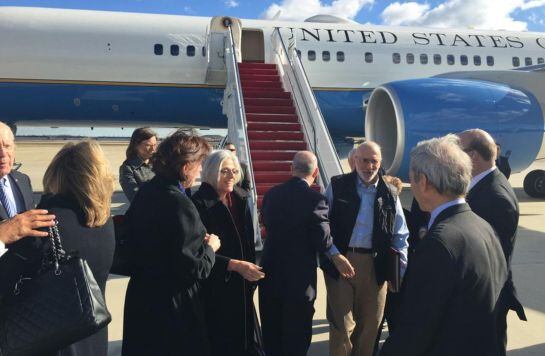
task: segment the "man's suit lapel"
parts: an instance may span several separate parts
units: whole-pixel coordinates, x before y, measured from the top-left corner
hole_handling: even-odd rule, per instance
[[[19,192],[14,192],[14,195],[18,193],[19,193],[23,200],[24,204],[23,211],[29,210],[34,208],[33,196],[31,191],[29,191],[28,187],[22,185],[23,182],[20,181],[20,179],[17,174],[11,173],[10,172],[9,176],[14,188]]]

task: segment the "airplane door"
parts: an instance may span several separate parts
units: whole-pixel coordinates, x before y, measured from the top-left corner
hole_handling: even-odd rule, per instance
[[[212,17],[207,37],[207,52],[208,56],[207,60],[206,83],[215,84],[225,84],[226,78],[226,70],[224,58],[225,46],[225,38],[228,34],[228,26],[230,25],[232,30],[236,51],[237,61],[242,62],[242,56],[240,51],[241,45],[241,23],[239,19],[225,16]]]
[[[241,45],[242,53],[242,62],[264,62],[265,57],[264,50],[264,36],[262,30],[246,29],[242,29],[242,41]]]

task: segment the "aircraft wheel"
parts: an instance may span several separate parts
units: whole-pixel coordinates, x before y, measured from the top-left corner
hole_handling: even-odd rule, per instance
[[[524,180],[523,185],[524,191],[530,196],[536,198],[545,198],[545,170],[534,170],[527,174]]]

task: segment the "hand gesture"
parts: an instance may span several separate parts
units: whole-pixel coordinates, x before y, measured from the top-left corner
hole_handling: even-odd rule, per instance
[[[245,279],[251,282],[257,281],[265,277],[265,274],[261,271],[262,267],[256,265],[250,262],[238,260],[230,259],[228,266],[228,271],[234,271],[238,273]]]
[[[215,252],[216,252],[220,249],[221,245],[221,242],[218,236],[214,234],[207,234],[205,237],[205,243],[209,245],[213,250]]]
[[[55,225],[55,216],[51,214],[48,215],[48,211],[40,209],[33,209],[17,215],[10,219],[3,221],[0,225],[0,234],[2,242],[9,244],[27,236],[40,237],[47,237],[49,232],[45,231],[36,230],[38,229]]]
[[[353,267],[346,257],[341,254],[337,254],[332,257],[332,260],[335,266],[342,277],[347,278],[353,278],[355,275],[355,271]]]

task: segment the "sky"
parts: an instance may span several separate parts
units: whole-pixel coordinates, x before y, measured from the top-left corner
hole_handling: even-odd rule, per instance
[[[443,28],[464,28],[545,32],[545,0],[427,0],[403,1],[381,0],[0,0],[0,6],[30,6],[138,12],[161,13],[200,16],[208,16],[227,15],[241,18],[293,20],[300,21],[317,14],[330,14],[346,18],[364,24],[403,26],[417,26]]]

